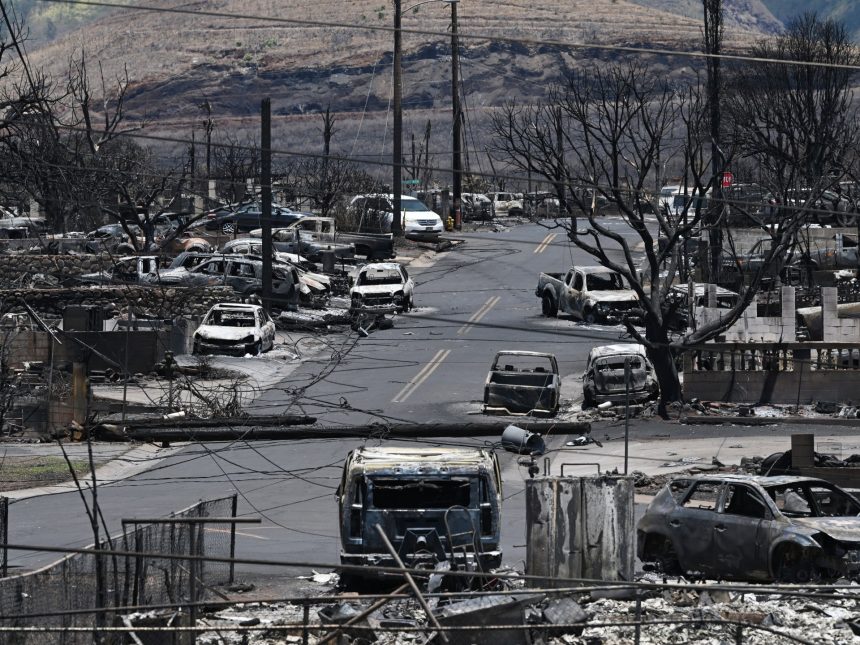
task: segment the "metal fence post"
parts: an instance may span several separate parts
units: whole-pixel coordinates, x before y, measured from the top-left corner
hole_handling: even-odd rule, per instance
[[[309,605],[307,602],[303,602],[303,616],[302,641],[302,645],[308,645],[309,641]]]
[[[233,561],[235,557],[236,537],[236,524],[231,522],[230,531],[230,551],[229,555],[230,559],[229,568],[229,575],[228,582],[234,582],[235,566]],[[237,517],[238,503],[238,494],[232,495],[231,516],[233,518]]]
[[[635,635],[634,639],[635,645],[640,645],[641,632],[642,608],[641,602],[642,600],[642,592],[641,588],[637,588],[636,593],[636,601],[635,618],[636,622],[635,627]]]
[[[743,641],[743,625],[739,624],[736,626],[735,641],[736,645],[742,645]]]
[[[197,560],[193,557],[189,559],[188,573],[189,577],[190,605],[190,626],[195,629],[196,625],[198,611],[197,607],[198,595],[197,568]],[[196,535],[198,527],[193,524],[188,524],[189,536],[189,551],[191,556],[201,555],[198,552]],[[196,642],[196,632],[192,629],[189,640],[192,645]],[[202,530],[203,524],[198,528]]]

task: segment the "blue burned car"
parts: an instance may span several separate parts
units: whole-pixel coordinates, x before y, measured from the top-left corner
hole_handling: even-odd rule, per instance
[[[452,568],[488,570],[500,566],[502,555],[500,548],[502,487],[499,463],[496,454],[489,449],[439,448],[361,447],[350,452],[344,464],[342,480],[337,492],[339,509],[342,565],[397,566],[375,526],[379,525],[407,567],[433,570],[439,563],[450,562]],[[368,570],[366,575],[348,572],[348,578],[373,577],[373,570]]]

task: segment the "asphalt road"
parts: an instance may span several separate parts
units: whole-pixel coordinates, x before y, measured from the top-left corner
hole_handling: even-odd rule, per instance
[[[281,383],[273,382],[253,406],[253,413],[303,412],[317,416],[325,426],[364,424],[380,421],[435,422],[469,421],[479,409],[484,379],[495,352],[501,349],[549,350],[557,356],[565,380],[561,398],[571,400],[579,397],[575,385],[590,347],[617,339],[621,328],[590,327],[564,319],[543,319],[534,290],[540,271],[563,271],[572,263],[594,263],[587,256],[568,245],[562,230],[529,225],[501,233],[488,232],[463,235],[465,243],[426,266],[414,265],[409,269],[416,282],[416,311],[397,317],[393,328],[374,332],[367,338],[338,334],[326,336],[331,348],[320,358],[303,364]],[[358,440],[330,440],[215,443],[189,446],[141,475],[99,489],[100,506],[112,533],[119,531],[122,518],[163,516],[204,499],[240,493],[240,514],[264,519],[262,526],[241,526],[237,552],[240,557],[267,558],[297,562],[337,563],[339,546],[335,492],[343,459]],[[10,543],[84,547],[93,541],[80,499],[75,492],[25,499],[10,506]],[[525,559],[523,482],[528,476],[513,454],[501,453],[505,491],[502,543],[506,562],[513,565]],[[645,440],[675,434],[682,444],[687,437],[748,436],[750,429],[671,426],[657,422],[638,421],[632,424],[631,437]],[[30,569],[57,559],[52,553],[16,552],[9,555],[12,566]],[[256,569],[239,566],[238,571],[245,576],[294,575],[297,570],[273,568]],[[595,432],[616,442],[624,432],[618,423],[608,423]],[[594,450],[588,460],[615,459],[619,453],[616,445],[601,452]],[[428,444],[483,445],[486,439],[424,441]],[[569,453],[554,453],[555,472],[560,461],[570,461]],[[568,437],[552,436],[550,448],[560,448]],[[608,219],[608,225],[623,232],[622,221]],[[755,455],[754,442],[746,441]]]

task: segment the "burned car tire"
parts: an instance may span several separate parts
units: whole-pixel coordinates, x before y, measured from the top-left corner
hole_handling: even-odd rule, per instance
[[[654,562],[659,570],[663,573],[669,575],[682,575],[684,572],[679,563],[675,549],[670,539],[659,535],[649,535],[645,537],[646,542],[645,555],[646,561]]]
[[[592,308],[588,308],[583,311],[582,319],[585,323],[589,324],[593,324],[597,322],[597,316],[595,312]]]
[[[777,582],[784,583],[801,583],[800,584],[812,582],[817,579],[817,570],[813,562],[806,558],[798,547],[791,545],[779,550],[776,557],[777,566],[775,569],[775,574]]]
[[[134,254],[136,249],[130,244],[126,243],[122,243],[117,245],[113,252],[119,254]]]
[[[556,317],[558,313],[557,307],[552,298],[549,294],[544,294],[542,297],[542,315],[546,317]]]

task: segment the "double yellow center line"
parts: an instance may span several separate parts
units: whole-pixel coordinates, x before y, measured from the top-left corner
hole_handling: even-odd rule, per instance
[[[557,236],[557,233],[549,233],[538,245],[533,251],[533,254],[543,253]]]
[[[465,324],[458,329],[457,334],[462,336],[467,334],[473,328],[475,324],[479,322],[500,300],[500,296],[495,296],[488,299],[484,305],[475,312],[468,320]]]
[[[434,356],[414,378],[406,384],[396,396],[391,401],[397,403],[405,401],[423,383],[429,378],[450,353],[451,349],[446,350],[439,350]]]

